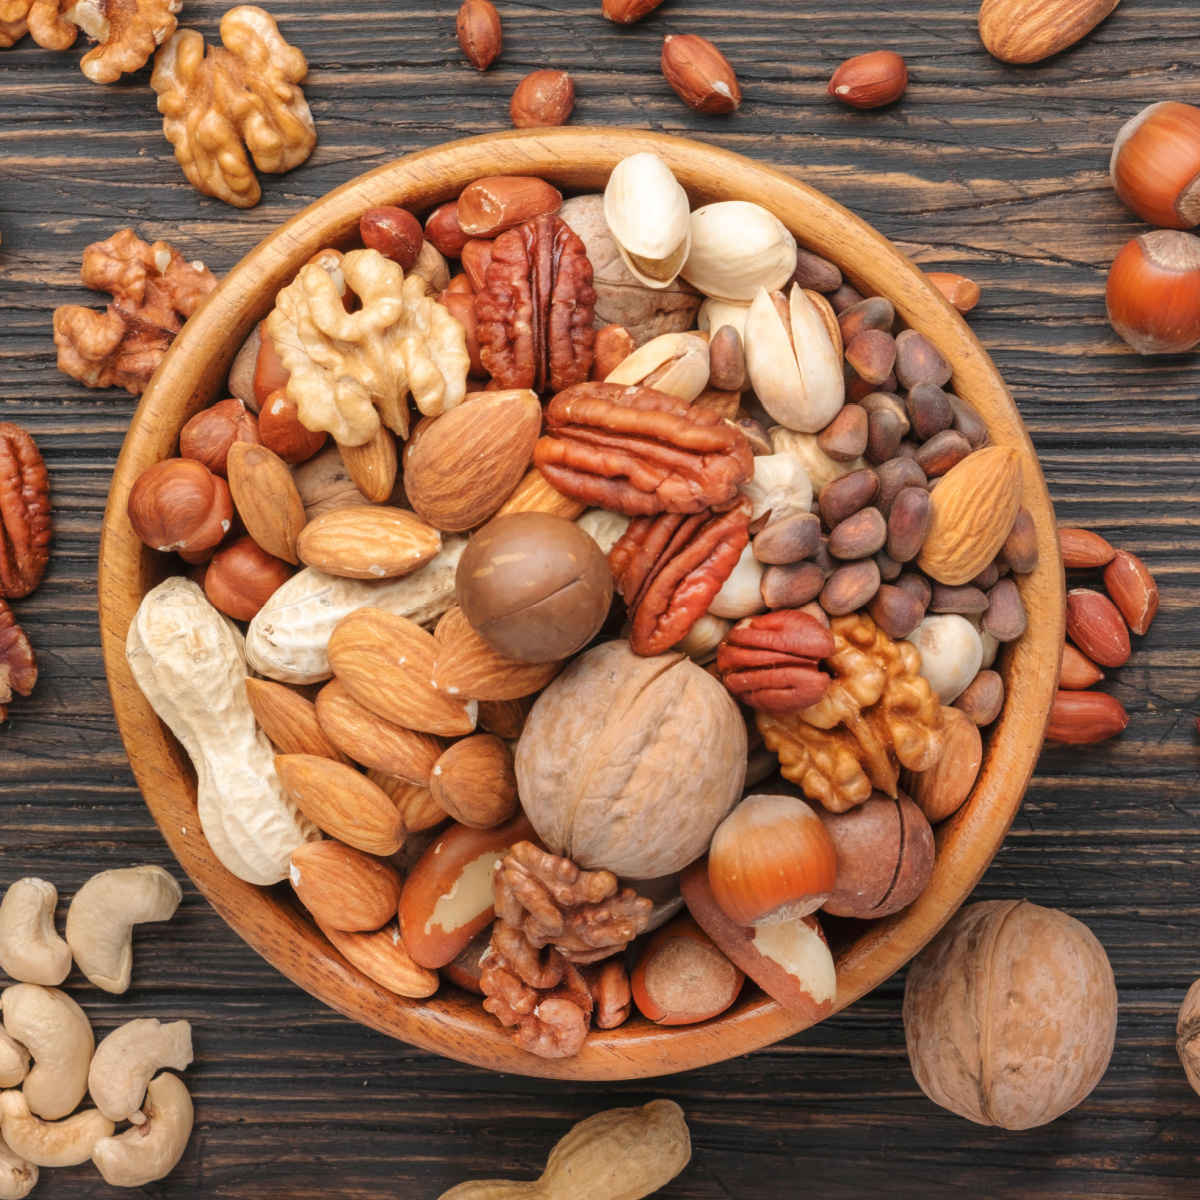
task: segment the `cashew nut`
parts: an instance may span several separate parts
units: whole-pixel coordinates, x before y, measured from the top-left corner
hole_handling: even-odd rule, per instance
[[[12,1151],[29,1162],[41,1167],[63,1167],[76,1165],[88,1160],[97,1141],[112,1134],[116,1126],[95,1109],[88,1109],[60,1121],[43,1121],[32,1114],[26,1097],[20,1090],[0,1091],[0,1133]]]
[[[87,1017],[75,1002],[61,990],[29,984],[18,984],[5,989],[0,995],[6,1030],[29,1050],[35,1064],[24,1080],[23,1090],[31,1112],[52,1121],[73,1111],[86,1092],[89,1066],[95,1046],[93,1033]]]
[[[0,1088],[19,1086],[29,1072],[30,1056],[26,1048],[8,1034],[6,1030],[0,1025]]]
[[[37,1183],[40,1169],[14,1152],[0,1136],[0,1200],[20,1200],[28,1194]]]
[[[163,1025],[156,1019],[134,1019],[107,1035],[95,1050],[88,1076],[88,1089],[94,1102],[104,1115],[114,1121],[130,1119],[141,1124],[139,1112],[148,1082],[164,1066],[183,1071],[192,1061],[191,1026],[186,1020]]]
[[[95,1143],[90,1156],[107,1183],[114,1186],[135,1187],[163,1178],[176,1166],[187,1145],[193,1125],[193,1104],[185,1086],[174,1074],[164,1073],[151,1081],[147,1090],[144,1123],[136,1125],[117,1136],[105,1136]]]
[[[0,906],[0,967],[9,975],[22,982],[55,986],[65,979],[71,967],[71,950],[54,929],[54,917],[58,894],[54,885],[37,878],[22,878],[9,887]]]
[[[139,923],[168,920],[174,913],[182,897],[182,890],[174,878],[159,866],[146,865],[137,867],[104,871],[89,879],[71,901],[66,923],[66,940],[79,967],[93,984],[111,993],[123,993],[129,988],[132,965],[132,926]]]

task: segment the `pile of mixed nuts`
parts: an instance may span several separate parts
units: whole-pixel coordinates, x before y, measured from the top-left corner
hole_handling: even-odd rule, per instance
[[[481,178],[421,221],[398,207],[363,213],[360,250],[323,250],[299,270],[238,354],[223,398],[181,430],[180,456],[152,465],[130,489],[128,519],[145,543],[188,564],[146,596],[128,633],[128,659],[140,687],[196,764],[201,827],[218,858],[238,877],[263,886],[285,879],[335,947],[375,981],[405,997],[429,997],[445,980],[474,993],[526,1051],[553,1057],[576,1054],[592,1025],[611,1029],[637,1009],[664,1025],[707,1020],[735,1002],[746,976],[808,1022],[831,1011],[837,978],[816,911],[869,919],[897,912],[922,892],[935,863],[932,828],[965,801],[982,762],[981,730],[1001,716],[1005,688],[992,660],[1027,627],[1017,578],[1037,565],[1037,544],[1015,449],[990,444],[984,420],[950,389],[953,368],[928,337],[901,326],[888,300],[863,295],[757,203],[728,200],[694,210],[664,160],[645,152],[619,162],[602,194],[568,198],[536,177]],[[135,258],[171,303],[198,273],[123,233],[94,252]],[[968,280],[937,281],[964,308],[976,300]]]

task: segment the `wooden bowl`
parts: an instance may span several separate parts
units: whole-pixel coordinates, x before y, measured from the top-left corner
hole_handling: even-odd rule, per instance
[[[938,853],[932,879],[920,898],[900,915],[858,925],[837,950],[837,1011],[881,983],[920,950],[961,904],[996,853],[1017,810],[1037,758],[1057,683],[1064,633],[1063,576],[1053,511],[1035,453],[1001,376],[968,327],[916,267],[877,232],[825,196],[777,170],[696,142],[632,130],[564,128],[484,136],[414,154],[359,177],[299,213],[253,250],[229,273],[176,339],[141,400],[114,474],[100,552],[99,591],[103,651],[118,724],[145,800],[176,857],[205,896],[238,934],[283,973],[334,1009],[392,1036],[465,1062],[528,1075],[593,1080],[650,1076],[699,1067],[764,1047],[801,1030],[803,1022],[751,987],[728,1013],[703,1024],[663,1029],[636,1016],[615,1031],[593,1031],[577,1057],[547,1060],[522,1052],[476,999],[447,986],[428,1001],[403,999],[381,988],[348,964],[295,906],[286,887],[263,890],[235,878],[219,863],[199,829],[194,774],[188,759],[137,688],[124,658],[127,629],[144,594],[163,576],[163,560],[137,539],[125,514],[130,485],[146,467],[176,453],[179,429],[195,412],[221,397],[232,358],[253,325],[272,308],[275,295],[319,248],[352,244],[363,210],[388,203],[425,213],[480,176],[533,173],[573,191],[601,191],[616,162],[637,151],[653,151],[667,161],[695,204],[748,197],[774,211],[803,245],[837,262],[859,291],[889,297],[907,325],[929,336],[953,365],[955,390],[984,416],[993,442],[1016,448],[1023,464],[1025,502],[1037,526],[1041,565],[1018,581],[1031,618],[1028,632],[1000,658],[1008,700],[988,740],[980,776],[968,803],[938,830]]]

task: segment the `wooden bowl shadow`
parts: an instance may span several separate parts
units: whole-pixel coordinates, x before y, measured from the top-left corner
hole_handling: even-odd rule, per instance
[[[938,856],[931,881],[920,898],[900,914],[867,925],[837,950],[838,984],[835,1012],[885,980],[920,950],[963,902],[999,848],[1021,801],[1038,755],[1056,687],[1064,633],[1063,575],[1053,510],[1034,450],[1002,378],[964,321],[909,260],[872,228],[827,197],[779,171],[697,142],[633,130],[570,128],[481,136],[416,153],[357,178],[297,214],[245,257],[192,317],[164,359],[140,402],[114,473],[100,552],[99,597],[104,658],[118,724],[140,789],[171,849],[202,893],[243,939],[284,974],[331,1007],[393,1037],[478,1066],[544,1077],[595,1080],[652,1076],[704,1066],[769,1045],[802,1029],[803,1022],[760,993],[746,993],[727,1014],[699,1025],[661,1028],[636,1016],[616,1031],[593,1031],[581,1053],[571,1059],[545,1060],[520,1051],[475,998],[448,987],[426,1002],[395,997],[350,966],[292,904],[236,878],[221,866],[199,830],[192,765],[136,687],[125,659],[125,637],[140,600],[162,573],[161,557],[138,541],[125,515],[129,488],[144,468],[175,453],[182,423],[218,397],[236,350],[301,264],[323,247],[350,245],[363,210],[387,203],[425,212],[483,175],[535,173],[570,191],[598,191],[620,158],[650,150],[667,161],[695,203],[750,197],[775,213],[806,247],[837,262],[859,291],[889,297],[905,324],[929,336],[954,366],[954,390],[984,416],[992,442],[1016,448],[1023,467],[1023,499],[1036,524],[1041,562],[1018,582],[1031,618],[1028,633],[1000,656],[1008,703],[990,734],[980,775],[968,803],[937,830]]]

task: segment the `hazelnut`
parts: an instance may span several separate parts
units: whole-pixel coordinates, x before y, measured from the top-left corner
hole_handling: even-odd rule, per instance
[[[227,483],[194,458],[166,459],[150,467],[140,475],[131,488],[127,503],[127,513],[136,534],[148,545],[163,552],[181,551],[194,554],[208,550],[222,540],[233,522],[233,503]]]
[[[661,61],[661,69],[666,80],[685,103],[698,111],[712,114],[732,112],[739,107],[742,97],[736,74],[728,61],[712,42],[698,35],[669,35],[664,38]]]
[[[421,225],[413,215],[404,209],[392,206],[382,206],[367,210],[360,220],[360,235],[365,246],[375,250],[400,265],[403,271],[408,272],[415,266],[424,242],[424,235]]]
[[[933,1102],[977,1123],[1011,1129],[1027,1129],[1047,1123],[1079,1104],[1102,1078],[1112,1053],[1117,1021],[1117,993],[1111,967],[1101,944],[1087,927],[1067,914],[1019,900],[981,902],[963,907],[913,961],[908,972],[903,1009],[908,1055],[917,1082]]]
[[[1133,239],[1119,253],[1110,270],[1106,288],[1107,312],[1114,331],[1141,354],[1168,354],[1185,352],[1200,342],[1200,239],[1191,234],[1172,230],[1155,230]]]
[[[602,381],[636,350],[636,343],[631,333],[622,324],[610,323],[596,331],[593,353],[593,364],[590,374],[592,380]]]
[[[286,390],[279,390],[267,397],[262,406],[258,423],[261,442],[286,462],[293,465],[304,462],[316,455],[325,445],[328,435],[323,431],[310,431],[301,422],[296,404],[288,396]]]
[[[463,0],[456,19],[456,30],[459,42],[464,54],[472,65],[481,71],[486,69],[500,53],[502,48],[502,28],[499,14],[490,0]]]
[[[518,128],[559,126],[566,123],[574,106],[575,90],[570,76],[566,71],[540,70],[531,73],[521,80],[514,91],[510,104],[510,114],[513,125]]]
[[[546,513],[526,512],[497,517],[473,535],[457,566],[457,600],[466,618],[483,639],[498,653],[520,662],[552,662],[573,654],[593,638],[609,613],[612,597],[612,579],[608,563],[596,542],[572,521]]]
[[[265,551],[250,536],[246,535],[236,539],[215,553],[204,574],[203,585],[208,599],[219,611],[236,620],[251,621],[268,600],[293,574],[292,566]]]
[[[252,385],[255,402],[259,409],[269,396],[280,389],[286,389],[291,373],[284,367],[275,350],[273,340],[264,332],[263,322],[259,327],[260,336],[254,370]]]
[[[762,925],[794,920],[809,915],[828,900],[836,884],[838,867],[835,845],[817,813],[805,801],[788,795],[755,795],[747,797],[717,828],[709,848],[708,877],[713,896],[726,916],[739,925]]]
[[[230,445],[238,441],[259,443],[261,439],[258,420],[240,399],[227,399],[219,402],[193,416],[184,426],[180,434],[180,456],[201,462],[216,475],[227,478],[226,462]]]
[[[660,1025],[681,1025],[707,1020],[725,1011],[736,999],[744,981],[744,975],[716,946],[690,915],[683,914],[654,933],[643,946],[630,980],[633,999],[642,1015]]]
[[[1174,229],[1189,229],[1200,223],[1200,109],[1185,103],[1165,101],[1149,105],[1123,126],[1115,141],[1110,163],[1110,176],[1114,189],[1129,208],[1149,224]]]
[[[895,799],[875,790],[865,802],[840,813],[819,809],[817,814],[831,838],[837,857],[837,885],[823,906],[824,911],[839,916],[869,919],[891,915],[910,904],[923,890],[932,872],[935,854],[933,831],[920,809],[901,791]]]
[[[841,64],[830,79],[827,90],[830,95],[855,108],[863,109],[879,107],[893,102],[902,96],[908,85],[908,73],[904,59],[898,54],[888,51],[876,51],[850,58]]]

